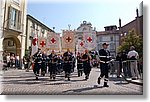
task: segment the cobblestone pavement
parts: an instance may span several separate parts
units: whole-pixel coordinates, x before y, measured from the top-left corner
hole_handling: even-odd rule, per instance
[[[82,79],[84,79],[84,75],[80,77],[77,77],[77,74],[76,69],[74,73],[72,73],[71,81],[67,81],[64,77],[64,76],[63,72],[61,75],[57,75],[56,81],[52,80],[50,80],[49,75],[47,73],[45,77],[39,77],[39,80],[35,80],[34,74],[33,73],[31,69],[29,72],[25,72],[25,70],[11,69],[7,71],[3,72],[2,86],[2,94],[6,95],[11,94],[15,95],[28,94],[26,95],[33,94],[39,94],[41,95],[46,94],[57,95],[55,94],[67,95],[71,94],[76,95],[86,95],[90,94],[95,95],[109,94],[113,95],[118,94],[116,95],[125,94],[132,95],[130,94],[137,95],[141,95],[143,94],[142,89],[143,91],[143,86],[132,84],[127,82],[120,78],[119,79],[115,77],[110,76],[109,81],[109,86],[111,87],[105,88],[107,87],[103,87],[103,80],[99,86],[97,83],[97,78],[99,75],[99,69],[95,68],[93,68],[91,72],[89,80],[86,81]]]

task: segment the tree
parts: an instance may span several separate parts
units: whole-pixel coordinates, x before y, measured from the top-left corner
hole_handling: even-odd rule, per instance
[[[136,30],[133,30],[129,31],[129,33],[121,39],[122,44],[119,46],[118,51],[120,52],[125,51],[129,51],[130,50],[130,46],[134,46],[136,51],[139,53],[140,58],[144,57],[143,56],[143,37],[139,35],[134,31]]]

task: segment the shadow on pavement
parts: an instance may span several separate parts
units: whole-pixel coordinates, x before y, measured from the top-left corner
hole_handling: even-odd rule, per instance
[[[91,87],[87,87],[78,89],[67,90],[62,92],[62,93],[73,92],[81,92],[91,90],[101,88],[103,88],[103,86],[102,86],[95,85]]]

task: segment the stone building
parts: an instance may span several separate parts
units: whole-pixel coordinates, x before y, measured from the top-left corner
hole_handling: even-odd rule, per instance
[[[83,39],[83,33],[90,33],[88,32],[92,33],[90,32],[95,32],[96,28],[95,27],[93,28],[91,23],[86,21],[83,21],[83,24],[82,22],[78,28],[77,27],[75,38],[78,39]]]
[[[2,47],[3,51],[7,53],[14,54],[16,55],[17,54],[21,57],[19,58],[23,58],[25,50],[25,39],[26,33],[25,35],[26,23],[26,14],[27,10],[26,6],[27,6],[26,0],[5,0],[4,3],[3,7],[4,11],[3,16],[4,16],[3,19],[3,25],[2,30],[3,32],[2,37],[3,41],[2,39],[2,44],[3,46]],[[0,0],[2,1],[4,0]]]
[[[117,52],[117,48],[119,47],[119,39],[120,33],[118,29],[117,31],[117,26],[115,25],[111,25],[113,26],[108,26],[104,27],[105,29],[105,31],[97,31],[96,36],[97,34],[97,48],[95,49],[100,50],[102,48],[102,44],[104,43],[108,43],[109,44],[108,48],[110,51],[111,56],[115,57]]]
[[[36,35],[37,33],[38,37],[42,37],[47,38],[47,34],[50,32],[54,32],[54,31],[38,20],[30,15],[27,15],[26,30],[26,43],[25,44],[26,54],[29,53],[28,50],[29,52],[32,44],[32,40],[34,36],[35,33]]]
[[[121,36],[126,36],[124,35],[128,34],[129,31],[133,29],[134,29],[136,33],[142,36],[143,36],[143,14],[141,13],[140,14],[139,16],[139,10],[137,8],[136,10],[136,15],[135,19],[126,24],[122,26],[121,23],[121,19],[119,19],[119,28]],[[142,11],[142,10],[140,10],[140,12],[143,12]]]

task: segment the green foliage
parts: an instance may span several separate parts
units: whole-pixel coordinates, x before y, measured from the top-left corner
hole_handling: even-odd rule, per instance
[[[130,47],[130,46],[134,46],[136,51],[139,53],[140,57],[144,56],[143,55],[143,37],[137,34],[136,33],[134,30],[130,30],[132,31],[129,31],[129,33],[121,39],[122,44],[119,46],[118,51],[121,52],[125,50],[125,51],[129,51]]]

